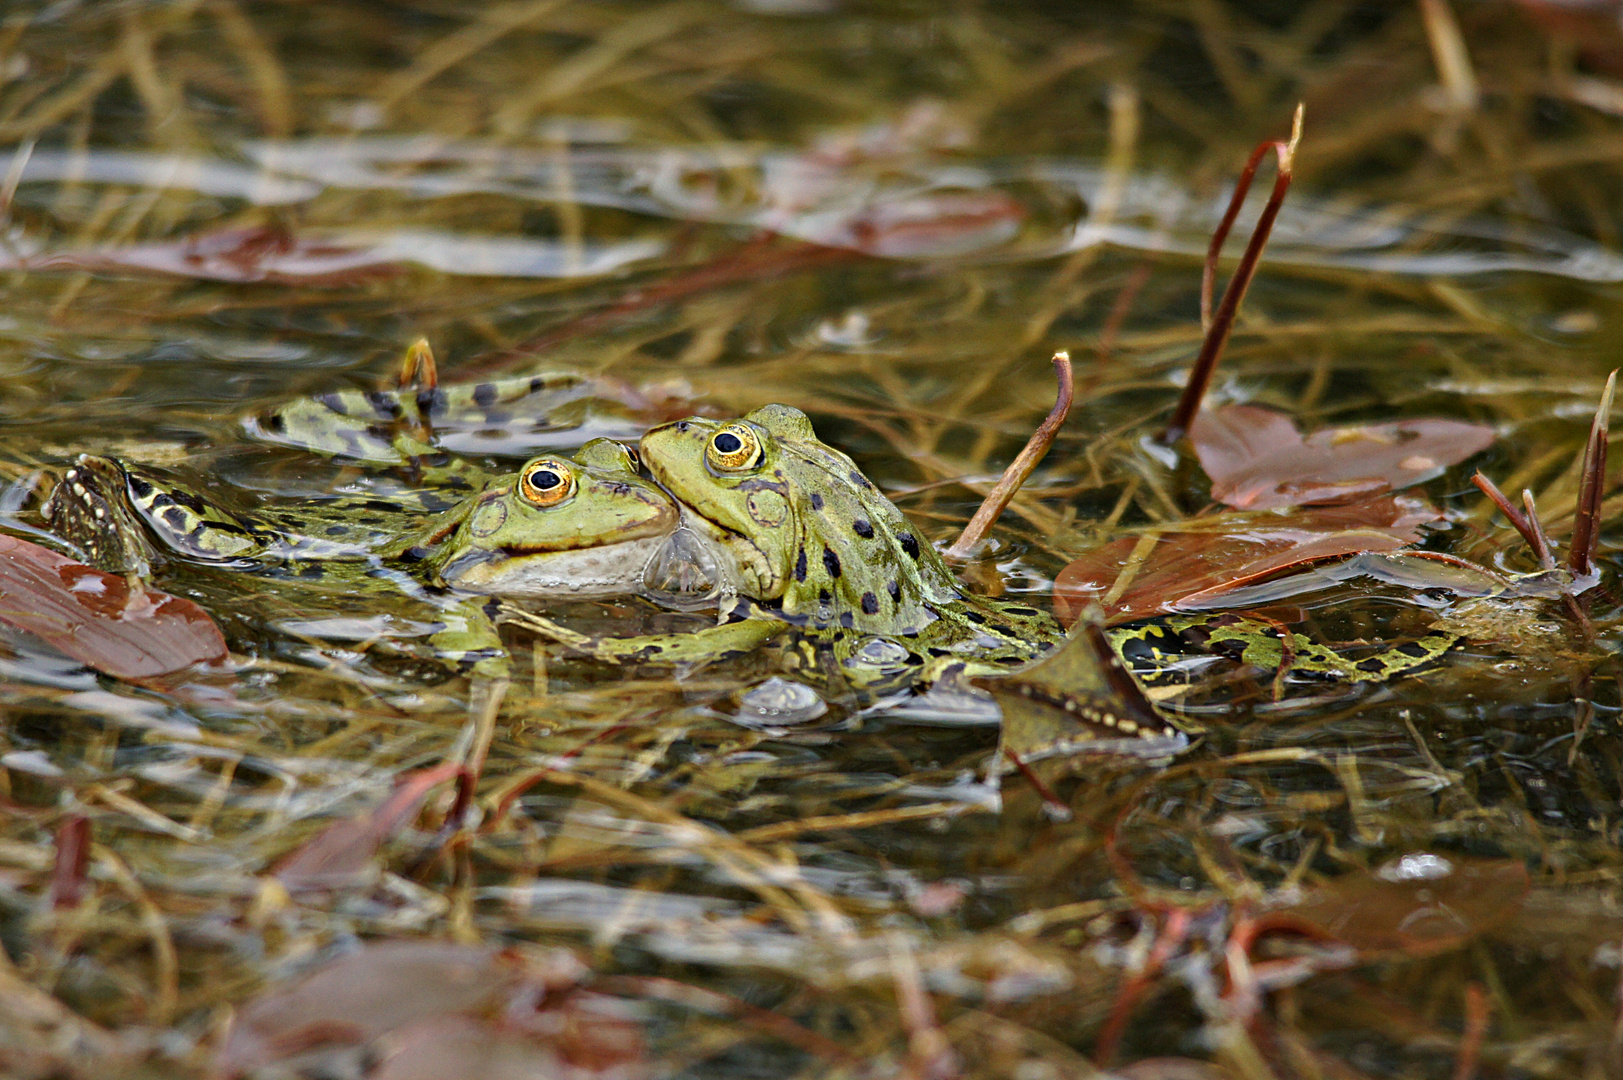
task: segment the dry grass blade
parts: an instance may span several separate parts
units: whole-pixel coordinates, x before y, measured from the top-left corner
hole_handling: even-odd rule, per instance
[[[1438,72],[1451,108],[1461,112],[1468,112],[1478,108],[1480,92],[1463,36],[1447,0],[1420,0],[1420,8]]]
[[[905,1075],[922,1080],[957,1080],[962,1074],[956,1055],[937,1023],[933,1005],[925,988],[911,944],[904,933],[894,932],[886,938],[893,982],[904,1028],[908,1034],[909,1049],[905,1065]]]
[[[1068,352],[1060,351],[1052,357],[1059,385],[1055,405],[1019,454],[1009,465],[957,539],[944,553],[948,559],[966,559],[984,539],[987,533],[1031,473],[1044,458],[1068,415],[1073,401],[1074,387],[1071,360]]]
[[[726,994],[661,977],[609,975],[596,978],[592,984],[601,990],[622,994],[627,997],[641,997],[668,1001],[691,1009],[736,1019],[743,1024],[825,1061],[851,1069],[863,1063],[838,1043],[770,1010],[761,1008]]]

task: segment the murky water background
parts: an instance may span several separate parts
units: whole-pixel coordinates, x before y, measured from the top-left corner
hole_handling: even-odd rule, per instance
[[[1535,564],[1467,480],[1479,467],[1512,493],[1530,487],[1558,539],[1570,531],[1578,450],[1621,335],[1623,36],[1610,9],[1574,29],[1537,4],[1164,3],[1055,5],[774,2],[61,3],[12,4],[0,18],[0,479],[6,529],[27,536],[50,476],[81,451],[113,454],[241,495],[319,493],[347,476],[331,463],[249,439],[241,419],[293,395],[381,385],[415,337],[431,341],[447,381],[559,368],[610,376],[642,409],[608,409],[574,441],[700,408],[727,416],[776,400],[804,408],[935,541],[948,541],[1052,402],[1051,352],[1077,358],[1078,407],[968,579],[1037,598],[1069,559],[1120,534],[1200,510],[1204,481],[1148,448],[1199,345],[1199,259],[1244,156],[1307,103],[1296,182],[1213,393],[1287,411],[1305,428],[1440,415],[1493,425],[1494,447],[1424,488],[1450,515],[1426,546],[1515,571]],[[1059,821],[1019,776],[987,782],[996,718],[839,710],[797,725],[739,711],[738,691],[771,673],[758,659],[672,678],[544,657],[523,632],[508,635],[519,667],[476,798],[479,826],[443,849],[432,834],[449,803],[437,793],[355,881],[292,897],[267,872],[327,824],[381,804],[398,776],[443,762],[464,730],[467,686],[365,637],[411,634],[389,598],[344,599],[180,567],[160,584],[208,608],[232,643],[234,672],[163,691],[102,679],[22,634],[0,630],[0,1070],[21,1076],[205,1076],[233,1008],[371,940],[573,947],[585,986],[616,996],[642,1041],[620,1054],[575,1054],[565,1075],[1064,1077],[1135,1062],[1125,1076],[1610,1077],[1623,1067],[1617,1024],[1620,767],[1614,595],[1592,599],[1593,647],[1550,605],[1505,617],[1549,635],[1472,643],[1426,674],[1370,689],[1242,684],[1203,700],[1207,740],[1168,767],[1093,759],[1050,781],[1072,817]],[[1353,638],[1394,603],[1354,582],[1309,597],[1319,629]],[[87,897],[53,909],[48,893],[63,822],[90,820]],[[612,630],[666,617],[632,602],[561,608],[576,626]],[[468,454],[510,468],[535,448],[470,439]],[[1611,531],[1602,538],[1604,589],[1615,590]]]

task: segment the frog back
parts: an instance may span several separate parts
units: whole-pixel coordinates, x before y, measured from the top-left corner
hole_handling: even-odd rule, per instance
[[[806,440],[781,439],[785,471],[793,480],[790,486],[794,520],[794,552],[782,604],[786,613],[814,615],[817,622],[888,634],[915,632],[936,620],[940,607],[958,601],[961,595],[948,568],[928,541],[921,541],[910,522],[856,467],[849,457],[813,439]]]
[[[819,441],[804,413],[786,406],[765,406],[730,424],[694,417],[655,429],[643,437],[644,460],[651,474],[698,517],[713,539],[729,548],[737,564],[744,591],[788,620],[815,626],[840,626],[882,635],[918,632],[937,619],[939,609],[960,599],[960,593],[939,554],[919,537],[905,517],[843,453]],[[741,446],[738,468],[717,467],[717,443]]]

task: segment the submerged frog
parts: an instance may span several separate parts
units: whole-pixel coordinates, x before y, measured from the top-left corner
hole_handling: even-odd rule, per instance
[[[711,560],[706,572],[744,600],[729,613],[734,621],[690,635],[591,640],[540,620],[537,628],[581,651],[609,661],[697,662],[788,635],[790,665],[818,679],[866,692],[930,683],[947,676],[1003,674],[1042,657],[1066,639],[1065,631],[1048,614],[1024,603],[965,592],[940,556],[847,456],[819,441],[806,414],[788,406],[768,405],[732,422],[693,417],[654,428],[640,442],[644,467],[682,508],[683,530],[696,536]],[[1297,669],[1358,682],[1385,678],[1431,659],[1404,651],[1380,662],[1379,674],[1264,620],[1227,615],[1110,632],[1111,645],[1130,654],[1171,652],[1171,638],[1197,631],[1203,641],[1252,662],[1277,667],[1289,655]],[[1105,715],[1097,722],[1109,728],[1121,719]]]
[[[532,459],[514,474],[487,478],[479,490],[455,503],[430,482],[384,497],[341,497],[292,505],[234,510],[152,471],[104,457],[82,456],[67,472],[43,510],[52,527],[101,569],[146,577],[158,555],[302,582],[354,596],[403,594],[435,606],[440,627],[429,639],[437,657],[482,676],[505,675],[508,659],[494,627],[495,597],[587,597],[626,594],[639,588],[645,566],[677,525],[679,512],[664,493],[638,475],[631,451],[604,438],[588,442],[572,460],[550,455]],[[463,487],[472,487],[465,468],[453,471]]]

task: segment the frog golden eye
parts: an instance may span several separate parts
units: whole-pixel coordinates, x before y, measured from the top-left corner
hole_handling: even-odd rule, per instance
[[[762,452],[758,437],[752,428],[743,424],[731,424],[722,428],[711,437],[706,452],[708,463],[715,469],[726,471],[737,471],[753,467],[759,462]]]
[[[518,492],[528,502],[539,507],[550,507],[565,501],[576,491],[576,480],[573,470],[562,462],[549,459],[541,459],[526,465],[519,477]]]

